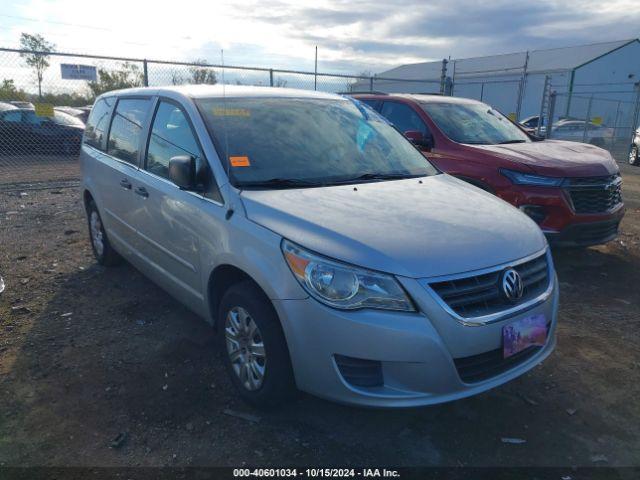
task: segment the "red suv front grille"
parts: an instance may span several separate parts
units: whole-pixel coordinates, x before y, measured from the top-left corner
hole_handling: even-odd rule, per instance
[[[619,175],[614,175],[603,177],[579,178],[571,179],[568,188],[574,211],[579,214],[590,214],[605,213],[613,209],[622,202],[621,179]]]

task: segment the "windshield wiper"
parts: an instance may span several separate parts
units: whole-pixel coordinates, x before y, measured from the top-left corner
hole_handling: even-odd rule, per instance
[[[389,180],[396,179],[414,178],[426,176],[428,174],[417,174],[395,173],[366,173],[361,175],[337,181],[332,183],[338,184],[351,183],[356,183],[362,181]]]
[[[239,182],[237,185],[238,188],[263,188],[274,189],[297,188],[305,188],[323,186],[325,185],[323,183],[291,178],[271,178],[271,179],[255,181],[249,181]]]
[[[508,140],[496,143],[499,145],[509,144],[522,143],[526,143],[526,140],[520,139],[511,139],[513,140]]]

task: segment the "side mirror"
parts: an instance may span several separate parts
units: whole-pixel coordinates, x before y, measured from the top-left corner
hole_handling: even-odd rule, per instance
[[[425,150],[429,150],[433,148],[433,139],[431,135],[425,135],[421,132],[416,130],[410,130],[404,132],[405,137],[415,145],[421,149]]]
[[[194,157],[186,155],[172,157],[169,162],[169,179],[180,188],[184,190],[193,190],[196,186],[196,162]]]

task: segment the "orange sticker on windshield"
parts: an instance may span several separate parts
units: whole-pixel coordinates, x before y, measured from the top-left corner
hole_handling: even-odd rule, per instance
[[[236,167],[246,167],[250,166],[250,162],[248,156],[231,156],[230,159],[231,166]]]

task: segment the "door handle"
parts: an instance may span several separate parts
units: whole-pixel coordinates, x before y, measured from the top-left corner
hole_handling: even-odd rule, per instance
[[[120,186],[126,189],[131,190],[132,186],[130,182],[126,179],[124,179],[120,181]]]
[[[147,190],[143,187],[138,187],[134,190],[136,194],[141,196],[144,198],[148,198],[149,196],[149,194]]]

